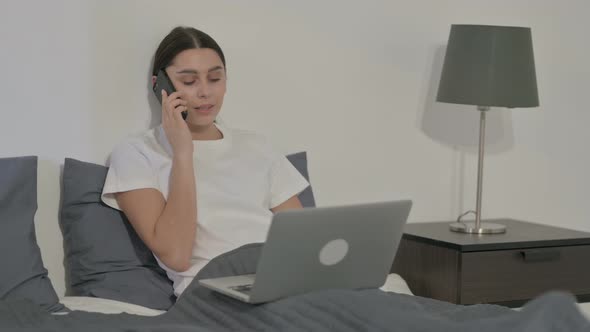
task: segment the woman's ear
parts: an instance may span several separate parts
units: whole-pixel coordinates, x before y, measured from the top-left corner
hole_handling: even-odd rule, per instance
[[[152,76],[152,86],[155,85],[157,78],[156,76]]]

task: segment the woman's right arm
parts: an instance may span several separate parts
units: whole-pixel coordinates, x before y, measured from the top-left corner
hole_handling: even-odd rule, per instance
[[[172,164],[168,200],[166,201],[161,192],[155,189],[140,189],[117,193],[115,197],[120,208],[125,214],[139,236],[152,252],[168,267],[179,272],[188,270],[191,265],[192,252],[195,240],[197,222],[196,201],[196,190],[192,158],[174,158]]]
[[[176,271],[187,271],[191,265],[192,252],[195,240],[197,221],[196,186],[193,163],[193,148],[192,137],[187,125],[182,117],[181,112],[186,110],[186,102],[180,98],[180,94],[176,92],[169,96],[162,91],[162,126],[173,149],[173,153],[168,196],[167,201],[158,190],[149,188],[126,191],[115,194],[118,205],[125,214],[139,236],[153,253],[168,267]]]

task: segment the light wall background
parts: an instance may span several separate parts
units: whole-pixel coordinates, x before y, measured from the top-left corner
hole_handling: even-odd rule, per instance
[[[322,206],[409,197],[415,201],[409,222],[450,220],[475,205],[478,125],[478,114],[473,107],[434,103],[450,24],[457,23],[526,26],[532,27],[541,108],[530,109],[493,109],[488,118],[483,217],[509,217],[589,231],[590,161],[588,150],[590,114],[586,98],[590,92],[590,45],[587,41],[589,2],[585,0],[554,1],[550,0],[462,0],[272,1],[268,0],[242,1],[36,0],[0,0],[0,24],[0,156],[39,155],[37,233],[44,260],[59,294],[64,293],[62,240],[58,225],[60,174],[65,156],[104,164],[113,146],[129,135],[140,132],[159,121],[157,104],[149,89],[150,62],[159,41],[175,25],[190,25],[208,32],[219,42],[227,56],[229,81],[222,119],[227,125],[255,130],[271,138],[277,148],[286,153],[306,150],[317,203]]]

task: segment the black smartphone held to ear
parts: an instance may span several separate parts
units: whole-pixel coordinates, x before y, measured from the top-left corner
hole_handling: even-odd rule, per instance
[[[157,75],[156,80],[153,86],[153,91],[161,105],[162,103],[162,95],[160,91],[165,90],[168,96],[172,94],[172,93],[176,91],[172,82],[167,74],[164,69],[160,69]],[[187,111],[180,113],[185,121],[188,115]]]

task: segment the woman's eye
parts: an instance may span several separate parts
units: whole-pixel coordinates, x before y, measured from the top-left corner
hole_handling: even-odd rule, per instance
[[[209,80],[212,82],[216,82],[221,80],[218,78],[213,78]]]
[[[189,86],[187,85],[192,85],[192,84],[196,82],[194,81],[190,81],[192,82],[183,82],[183,84]]]

